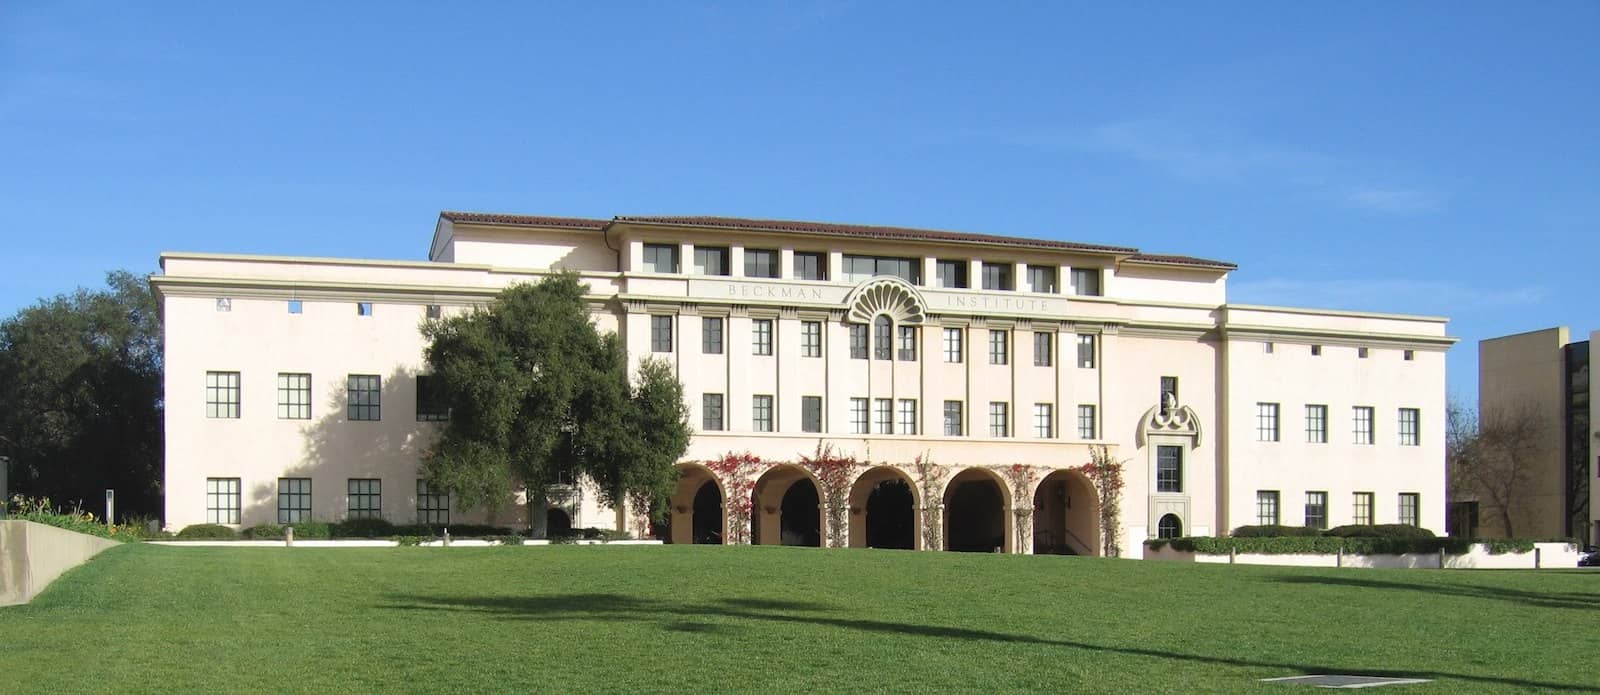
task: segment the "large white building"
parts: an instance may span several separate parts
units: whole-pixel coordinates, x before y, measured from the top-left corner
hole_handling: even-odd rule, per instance
[[[482,304],[511,282],[535,281],[554,268],[575,270],[589,286],[594,322],[623,336],[632,362],[653,356],[671,361],[684,385],[694,431],[665,533],[674,542],[718,542],[725,539],[814,544],[831,536],[858,545],[1098,554],[1103,546],[1095,489],[1078,469],[1100,444],[1126,466],[1117,540],[1133,555],[1148,536],[1218,534],[1246,524],[1410,523],[1443,532],[1446,320],[1442,318],[1229,304],[1225,290],[1231,263],[1053,240],[869,226],[707,217],[620,217],[602,220],[448,212],[440,214],[426,262],[166,253],[153,283],[163,303],[166,331],[166,523],[173,528],[203,522],[239,524],[378,515],[393,521],[527,523],[525,508],[513,503],[496,512],[460,509],[417,478],[419,452],[444,416],[428,402],[419,323]],[[846,509],[818,512],[818,480],[796,461],[821,445],[861,460]],[[552,523],[646,531],[639,510],[603,509],[580,482],[556,491]],[[701,463],[745,451],[765,462],[737,481]]]

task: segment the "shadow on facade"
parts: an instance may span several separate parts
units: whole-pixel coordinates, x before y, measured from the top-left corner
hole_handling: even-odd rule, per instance
[[[1272,580],[1287,584],[1309,584],[1370,589],[1409,591],[1479,600],[1491,600],[1506,601],[1537,608],[1600,610],[1600,592],[1569,593],[1535,592],[1489,586],[1449,583],[1414,584],[1410,583],[1351,577],[1313,576],[1288,576]],[[1574,568],[1574,572],[1583,571]]]

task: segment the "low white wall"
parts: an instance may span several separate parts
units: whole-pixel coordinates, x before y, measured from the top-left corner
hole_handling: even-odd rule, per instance
[[[1380,554],[1370,555],[1347,553],[1341,557],[1337,554],[1274,554],[1240,553],[1234,555],[1197,553],[1177,550],[1167,546],[1158,550],[1145,546],[1143,558],[1149,560],[1228,564],[1317,567],[1381,568],[1387,569],[1406,568],[1439,569],[1441,565],[1439,553]],[[1490,554],[1485,544],[1474,544],[1468,553],[1460,555],[1443,554],[1443,567],[1447,569],[1543,569],[1576,568],[1579,556],[1577,548],[1564,543],[1535,543],[1535,552]]]
[[[0,606],[27,603],[63,573],[120,544],[115,541],[28,521],[0,520]]]
[[[174,540],[170,541],[149,541],[153,545],[180,547],[251,547],[282,548],[289,545],[283,540]],[[396,541],[383,539],[347,539],[343,540],[295,540],[292,547],[324,548],[395,547],[399,545]],[[620,546],[663,545],[661,540],[623,540],[606,542],[597,540],[580,540],[570,543],[578,545],[613,545]],[[449,547],[488,547],[501,545],[501,541],[484,539],[451,540]],[[553,545],[548,539],[522,541],[524,546],[540,546]],[[442,540],[420,542],[422,547],[445,547]]]

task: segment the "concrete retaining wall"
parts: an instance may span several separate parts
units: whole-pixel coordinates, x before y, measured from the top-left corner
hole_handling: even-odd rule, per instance
[[[87,561],[102,552],[121,544],[115,541],[33,522],[14,520],[0,520],[0,606],[27,603],[63,573]]]
[[[1175,550],[1168,546],[1155,551],[1146,545],[1143,558],[1152,560],[1228,564],[1318,567],[1393,568],[1441,569],[1441,555],[1437,553],[1387,554],[1369,555],[1351,554],[1266,554],[1240,553],[1235,555],[1198,553]],[[1565,543],[1535,543],[1535,552],[1490,554],[1484,544],[1475,544],[1468,553],[1460,555],[1443,554],[1444,569],[1537,569],[1576,568],[1579,554],[1575,547]]]

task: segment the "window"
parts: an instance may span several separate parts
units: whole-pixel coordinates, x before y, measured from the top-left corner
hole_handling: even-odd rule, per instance
[[[868,434],[867,410],[868,406],[868,399],[864,398],[850,398],[850,414],[851,432],[855,434]]]
[[[963,260],[954,260],[938,259],[936,263],[936,272],[937,286],[943,288],[968,288],[968,262]]]
[[[882,257],[858,255],[844,255],[843,260],[843,273],[845,281],[856,282],[878,276],[891,276],[898,277],[914,285],[920,285],[921,259],[915,258]]]
[[[874,399],[874,427],[878,434],[893,434],[893,399]]]
[[[206,478],[206,495],[207,523],[218,524],[240,524],[241,482],[239,478]]]
[[[814,433],[822,433],[822,398],[818,396],[801,396],[801,428],[803,432]]]
[[[794,277],[801,280],[820,281],[827,281],[827,254],[818,252],[797,252],[793,253],[793,263]]]
[[[946,327],[943,333],[944,360],[948,363],[962,363],[962,329]]]
[[[849,333],[850,355],[851,359],[867,359],[869,350],[868,326],[864,324],[849,324]]]
[[[367,317],[371,317],[373,314],[373,304],[370,302],[357,302],[357,310],[358,316]]]
[[[1413,350],[1408,349],[1403,351],[1403,361],[1414,361],[1414,356],[1415,354]]]
[[[1356,492],[1353,496],[1354,503],[1353,518],[1353,523],[1360,525],[1371,525],[1375,524],[1373,515],[1374,501],[1374,494],[1370,492]]]
[[[287,312],[290,314],[299,314],[303,313],[303,304],[302,300],[295,299],[297,300],[288,300],[287,305]]]
[[[1263,350],[1265,354],[1274,354],[1275,346],[1273,342],[1263,342]]]
[[[1399,493],[1399,523],[1414,526],[1420,526],[1420,495],[1416,493]]]
[[[1358,347],[1358,359],[1367,359],[1369,356],[1369,349],[1366,347]]]
[[[425,316],[429,319],[437,319],[441,318],[442,314],[441,306],[437,304],[430,304],[425,306]]]
[[[1182,470],[1182,458],[1183,450],[1181,446],[1164,446],[1157,446],[1156,477],[1156,492],[1183,493]]]
[[[757,432],[772,432],[774,428],[773,395],[752,395],[752,429]]]
[[[448,421],[450,417],[450,409],[443,390],[443,382],[435,375],[417,375],[417,391],[416,420],[420,422],[429,421]]]
[[[450,523],[449,512],[449,495],[447,491],[431,485],[424,479],[418,479],[416,487],[417,511],[417,520],[418,524],[441,525],[446,525]]]
[[[1306,443],[1327,443],[1327,405],[1309,404],[1305,406],[1305,425]]]
[[[240,417],[240,372],[215,372],[207,371],[206,376],[206,417],[211,418],[220,418],[235,419]]]
[[[1081,439],[1095,439],[1097,430],[1096,427],[1096,406],[1089,404],[1079,404],[1077,411],[1077,421],[1078,437]]]
[[[1058,271],[1056,267],[1031,265],[1027,267],[1029,290],[1036,293],[1057,293],[1057,276]]]
[[[1281,524],[1279,509],[1279,492],[1275,490],[1257,490],[1257,525],[1277,525]]]
[[[771,356],[773,352],[773,335],[774,321],[770,319],[752,319],[752,354],[760,356]]]
[[[1002,402],[989,402],[989,436],[994,437],[1009,437],[1009,420],[1008,403]]]
[[[947,400],[943,402],[943,428],[945,436],[961,436],[963,432],[963,405],[961,401]]]
[[[1279,411],[1279,404],[1258,402],[1257,429],[1257,441],[1266,442],[1276,442],[1280,440],[1278,419]]]
[[[1053,416],[1053,405],[1048,403],[1035,403],[1034,408],[1034,434],[1036,438],[1048,439],[1054,437]]]
[[[1374,443],[1373,420],[1373,408],[1369,406],[1354,406],[1353,411],[1353,443],[1359,445],[1370,445]]]
[[[1170,395],[1174,403],[1178,403],[1178,378],[1173,376],[1161,376],[1159,382],[1159,391],[1157,403],[1164,405],[1167,401],[1167,396]]]
[[[1158,524],[1158,538],[1178,538],[1182,536],[1182,523],[1175,514],[1166,514],[1159,519]]]
[[[917,401],[913,399],[899,399],[899,430],[901,434],[913,435],[918,434],[917,413]]]
[[[725,247],[707,247],[695,246],[694,251],[694,270],[696,274],[702,275],[725,276],[730,275],[729,262],[729,249]]]
[[[820,321],[801,321],[801,357],[822,357],[822,334]]]
[[[1096,361],[1096,336],[1092,334],[1081,334],[1077,336],[1077,360],[1079,368],[1094,368]]]
[[[312,482],[311,478],[278,478],[278,505],[277,520],[279,524],[289,524],[311,519],[311,504]]]
[[[1399,408],[1399,443],[1403,446],[1418,446],[1420,441],[1420,410],[1412,408]]]
[[[702,329],[702,354],[723,354],[724,348],[724,319],[720,317],[702,317],[701,321]]]
[[[662,353],[668,353],[673,352],[673,317],[665,315],[651,315],[651,343],[653,352]]]
[[[745,268],[744,273],[746,277],[767,278],[779,278],[779,252],[775,250],[753,249],[745,249],[744,254]]]
[[[1008,363],[1008,331],[991,329],[989,333],[989,364],[1004,365]]]
[[[1320,356],[1322,353],[1322,346],[1314,344],[1310,346],[1310,352],[1312,356]]]
[[[1053,363],[1053,334],[1045,332],[1035,332],[1033,336],[1034,352],[1033,362],[1035,366],[1050,367]]]
[[[372,518],[381,518],[381,479],[359,479],[353,478],[347,480],[347,518],[353,519]]]
[[[892,322],[887,316],[879,315],[874,319],[873,326],[874,358],[880,360],[889,360],[893,358],[892,329]]]
[[[1306,495],[1305,510],[1305,527],[1315,529],[1327,529],[1327,493],[1323,491],[1308,491]]]
[[[917,361],[917,328],[913,326],[898,326],[898,344],[897,359],[901,361]]]
[[[661,273],[678,273],[678,256],[680,247],[675,244],[645,244],[643,248],[643,256],[644,270],[648,272]]]
[[[1081,296],[1098,296],[1102,295],[1100,268],[1071,268],[1071,278],[1075,294]]]
[[[352,374],[347,377],[347,418],[352,421],[381,421],[381,378],[377,375],[358,375]]]
[[[990,290],[1010,291],[1014,289],[1014,280],[1013,276],[1014,266],[1008,263],[999,263],[983,262],[981,266],[982,280],[982,289]]]
[[[231,298],[222,297],[215,300],[215,307],[217,312],[231,312]]]
[[[720,431],[725,429],[723,393],[704,393],[702,397],[702,431]]]

